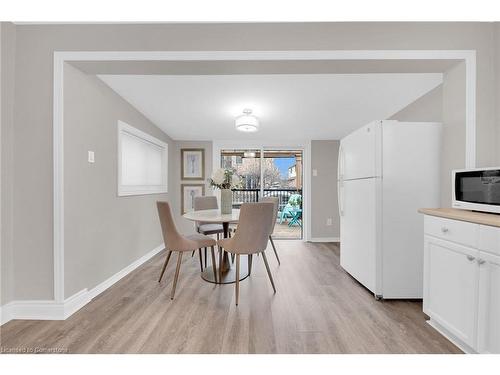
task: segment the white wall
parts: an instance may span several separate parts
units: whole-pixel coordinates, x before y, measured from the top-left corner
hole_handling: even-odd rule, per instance
[[[53,299],[53,223],[52,116],[53,52],[68,50],[240,50],[269,50],[404,49],[475,49],[477,53],[477,165],[490,165],[496,161],[497,132],[495,124],[495,55],[494,34],[496,27],[493,23],[358,23],[272,24],[224,24],[87,25],[16,25],[14,133],[9,145],[13,151],[13,177],[15,194],[13,198],[13,238],[15,299]]]

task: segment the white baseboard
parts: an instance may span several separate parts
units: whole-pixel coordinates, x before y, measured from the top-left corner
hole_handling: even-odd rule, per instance
[[[309,242],[340,242],[340,237],[314,237],[310,239]]]
[[[165,248],[164,244],[161,244],[154,249],[137,260],[128,266],[124,268],[103,282],[99,284],[88,292],[92,300],[94,298],[110,287],[131,272],[150,259],[161,251]]]
[[[2,311],[1,324],[7,323],[9,321],[14,319],[35,320],[59,320],[63,319],[64,313],[64,303],[57,303],[52,300],[22,300],[20,301],[13,301],[3,306],[2,307]]]
[[[468,354],[477,354],[477,352],[473,349],[464,343],[456,337],[450,332],[442,326],[437,322],[431,318],[431,319],[427,320],[426,322],[456,346],[465,353]]]
[[[164,249],[164,245],[162,244],[157,247],[95,287],[89,291],[87,288],[80,291],[68,298],[62,303],[55,302],[54,300],[30,300],[12,301],[0,307],[0,326],[13,319],[34,320],[64,320],[73,314],[88,303],[94,298]]]
[[[8,303],[2,306],[0,306],[0,325],[2,325],[5,323],[6,323],[12,319],[12,311],[13,303],[11,302]]]

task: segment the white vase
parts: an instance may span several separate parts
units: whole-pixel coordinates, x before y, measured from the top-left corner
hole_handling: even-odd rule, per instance
[[[221,189],[221,213],[224,214],[230,214],[232,211],[232,191],[229,189]]]

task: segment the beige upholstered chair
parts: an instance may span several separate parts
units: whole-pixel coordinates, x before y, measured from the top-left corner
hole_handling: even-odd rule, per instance
[[[280,264],[280,260],[273,240],[272,238],[272,234],[274,231],[277,216],[278,212],[279,202],[279,198],[277,197],[264,197],[259,201],[264,202],[269,202],[273,203],[274,211],[273,213],[274,217],[269,237],[271,244],[278,262],[278,264]]]
[[[217,197],[213,196],[201,196],[194,198],[193,207],[195,211],[213,209],[218,209]],[[196,222],[196,232],[206,235],[211,235],[216,234],[218,240],[222,232],[223,234],[223,227],[221,224],[217,224],[201,222]],[[207,248],[205,248],[205,269],[207,266]],[[194,251],[192,255],[194,255]]]
[[[171,209],[168,202],[162,202],[158,201],[157,205],[165,246],[166,250],[168,251],[167,256],[160,275],[159,281],[160,283],[164,273],[172,253],[172,252],[177,251],[178,253],[177,264],[171,292],[171,299],[173,299],[179,274],[182,257],[183,252],[192,251],[198,249],[201,258],[201,248],[211,247],[212,265],[215,279],[217,280],[217,274],[216,270],[214,246],[216,245],[216,241],[210,237],[200,234],[195,234],[187,236],[183,236],[178,232],[173,219]]]
[[[235,284],[236,306],[239,302],[239,285],[240,255],[248,255],[248,260],[249,274],[251,271],[252,259],[252,255],[258,253],[262,255],[271,284],[275,293],[276,291],[274,283],[266,257],[265,252],[267,246],[272,225],[274,208],[272,203],[268,202],[261,202],[257,203],[244,203],[241,207],[238,227],[233,237],[217,241],[217,244],[226,251],[236,255],[236,282]]]
[[[195,211],[213,209],[218,209],[217,197],[213,196],[201,196],[194,198],[193,207]],[[196,222],[196,228],[197,232],[206,235],[220,234],[223,233],[223,228],[221,224],[216,224],[200,222]]]

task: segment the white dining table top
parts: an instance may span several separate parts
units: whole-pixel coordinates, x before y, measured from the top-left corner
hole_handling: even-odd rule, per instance
[[[198,221],[210,223],[237,223],[239,219],[240,209],[233,209],[231,214],[221,214],[220,209],[210,209],[206,210],[193,211],[186,213],[182,216],[186,219],[193,221]]]

